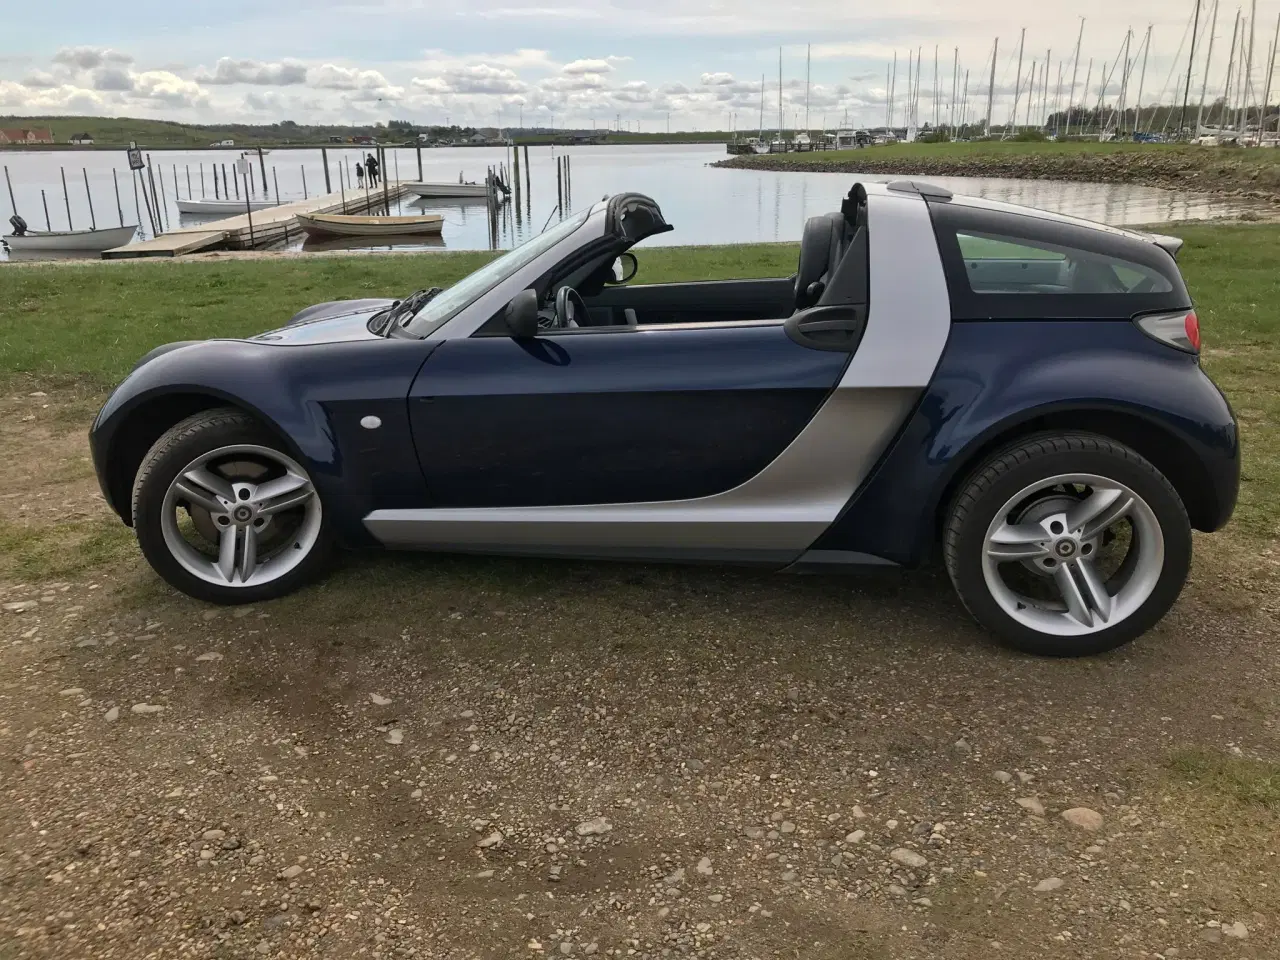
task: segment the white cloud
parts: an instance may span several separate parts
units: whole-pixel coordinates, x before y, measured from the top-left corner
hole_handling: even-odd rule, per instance
[[[465,66],[454,67],[435,77],[422,78],[414,77],[410,84],[428,93],[443,95],[453,94],[470,95],[485,94],[490,95],[517,94],[526,90],[527,86],[512,69],[482,63]]]
[[[106,106],[105,100],[93,91],[71,85],[61,85],[51,88],[34,88],[11,81],[0,80],[0,108],[11,109],[17,112],[31,114],[99,114]]]
[[[75,47],[63,47],[56,52],[52,59],[54,63],[81,70],[91,70],[109,63],[128,64],[134,62],[131,55],[107,48],[88,46],[77,46]]]
[[[612,72],[614,68],[613,64],[607,59],[580,59],[565,64],[560,71],[567,75],[596,74]]]
[[[137,98],[160,102],[171,107],[194,107],[208,104],[208,95],[198,84],[183,79],[168,71],[145,71],[134,76],[132,93]]]
[[[314,70],[311,74],[311,84],[317,88],[343,90],[371,90],[388,88],[392,85],[381,72],[376,70],[362,70],[358,68],[350,68],[327,63]]]
[[[203,83],[216,85],[229,84],[243,84],[269,86],[283,86],[306,83],[307,70],[305,65],[295,60],[285,60],[278,62],[266,62],[257,60],[222,57],[216,63],[214,70],[210,72],[201,67],[196,73],[195,79]]]
[[[732,74],[725,72],[718,72],[716,73],[702,73],[700,80],[701,84],[705,85],[718,86],[728,85],[734,83],[734,78]]]

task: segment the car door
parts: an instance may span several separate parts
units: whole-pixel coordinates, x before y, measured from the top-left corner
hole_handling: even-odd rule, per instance
[[[441,507],[533,507],[673,501],[706,497],[734,488],[760,472],[805,428],[840,378],[849,353],[807,348],[789,337],[780,320],[583,329],[522,340],[506,336],[478,336],[445,342],[426,360],[408,399],[414,440],[433,503]]]

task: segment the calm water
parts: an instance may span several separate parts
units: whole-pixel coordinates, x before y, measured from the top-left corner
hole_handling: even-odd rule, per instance
[[[722,147],[698,145],[611,146],[529,148],[529,191],[522,191],[521,205],[505,204],[500,213],[496,246],[508,247],[540,231],[556,211],[556,158],[568,153],[572,164],[572,192],[567,209],[579,209],[604,195],[630,189],[654,196],[677,229],[650,242],[669,244],[721,244],[798,240],[805,218],[836,209],[854,177],[849,174],[787,173],[717,169],[707,165],[726,156]],[[145,222],[123,151],[22,151],[0,152],[0,163],[8,167],[17,209],[32,229],[46,229],[45,203],[53,230],[66,229],[69,221],[76,230],[91,226],[85,175],[98,227]],[[1118,225],[1231,216],[1251,208],[1247,202],[1127,185],[969,178],[933,178],[957,191],[1040,207]],[[152,166],[167,202],[166,220],[173,225],[195,225],[202,219],[179,216],[172,202],[175,195],[214,196],[213,167],[225,165],[230,177],[239,150],[152,151]],[[295,200],[310,196],[324,192],[323,165],[319,149],[274,150],[266,154],[268,189],[264,194],[258,163],[254,155],[255,196]],[[486,249],[494,244],[484,204],[409,200],[393,204],[393,213],[430,212],[444,216],[443,237],[420,245],[460,249]],[[482,180],[487,167],[510,162],[510,152],[501,148],[423,149],[423,178],[437,181]],[[417,179],[417,151],[403,148],[386,151],[389,178]],[[338,165],[350,170],[366,151],[338,148],[329,150],[332,188],[339,189]],[[379,249],[366,241],[317,244],[294,240],[287,247],[307,249]],[[8,221],[9,196],[0,183],[0,219]],[[62,173],[68,186],[64,199]]]

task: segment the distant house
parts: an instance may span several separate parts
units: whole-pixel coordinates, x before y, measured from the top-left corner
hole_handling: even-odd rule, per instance
[[[214,142],[209,145],[212,147],[233,147],[236,142],[232,139],[225,139],[223,140]]]
[[[44,128],[0,128],[0,144],[53,144],[54,140],[51,130]]]
[[[74,145],[90,145],[94,144],[94,139],[90,134],[86,133],[72,135],[67,142]]]

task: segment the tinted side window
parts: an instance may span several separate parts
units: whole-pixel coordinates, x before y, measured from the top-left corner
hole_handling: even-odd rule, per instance
[[[1149,311],[1190,307],[1189,299],[1174,261],[1164,250],[1143,241],[1052,221],[1006,213],[931,203],[934,225],[948,281],[954,319],[1125,319]]]

